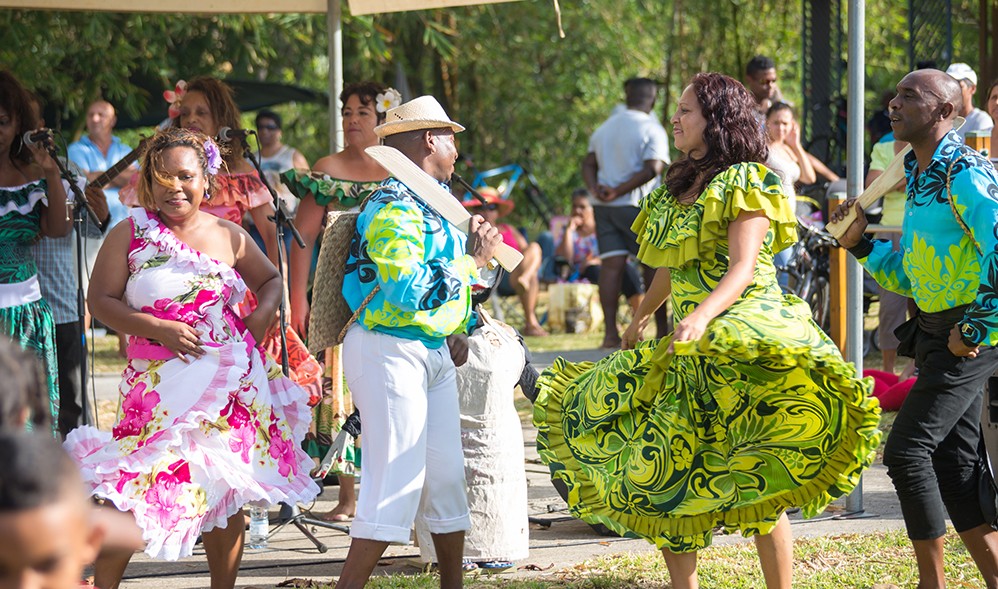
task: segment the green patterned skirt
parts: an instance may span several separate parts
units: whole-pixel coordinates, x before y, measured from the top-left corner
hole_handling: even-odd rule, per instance
[[[801,300],[787,296],[783,301],[741,300],[712,322],[701,341],[676,344],[676,354],[667,353],[669,339],[644,342],[637,349],[617,352],[597,363],[569,363],[560,358],[542,374],[534,411],[538,452],[556,478],[565,481],[572,514],[592,524],[601,523],[620,534],[632,532],[674,552],[689,552],[708,546],[716,526],[748,535],[769,533],[785,510],[798,506],[806,518],[819,514],[830,502],[852,491],[873,459],[880,439],[878,402],[870,396],[871,382],[855,378],[855,368],[843,360],[834,344],[810,319],[810,311]]]
[[[48,403],[52,419],[52,433],[56,436],[59,410],[58,370],[55,339],[55,324],[49,305],[43,299],[12,307],[0,308],[0,324],[5,334],[24,349],[34,352],[38,357],[46,374]]]

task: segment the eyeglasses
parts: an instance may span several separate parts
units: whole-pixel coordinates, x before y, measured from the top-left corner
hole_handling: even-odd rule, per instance
[[[277,125],[271,124],[267,125],[257,125],[257,129],[260,130],[267,130],[271,131],[281,129]]]

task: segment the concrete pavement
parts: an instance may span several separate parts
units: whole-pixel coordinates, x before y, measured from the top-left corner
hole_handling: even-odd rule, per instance
[[[534,445],[536,432],[532,425],[525,424],[523,430],[530,516],[550,525],[533,524],[530,528],[530,557],[502,576],[542,577],[585,561],[609,554],[654,552],[654,547],[644,541],[599,536],[586,524],[570,517],[565,510],[566,506],[551,484],[547,468],[540,463]],[[267,550],[246,550],[237,587],[270,587],[292,578],[304,578],[327,582],[338,575],[349,546],[349,538],[344,532],[308,526],[329,550],[323,554],[293,526],[286,526],[271,538]],[[845,513],[845,499],[832,505],[823,516],[809,521],[800,520],[799,516],[791,516],[795,537],[826,536],[903,529],[900,508],[884,467],[876,463],[864,476],[862,498],[866,517],[852,517]],[[208,570],[203,551],[198,549],[192,557],[175,562],[154,561],[143,554],[136,554],[127,570],[122,587],[192,588],[209,586]],[[391,546],[375,574],[414,573],[420,571],[418,548],[411,546]],[[111,402],[117,398],[118,375],[97,375],[94,380],[98,401]],[[302,506],[319,514],[330,510],[335,503],[336,487],[327,489],[312,506]],[[583,350],[565,353],[572,360],[595,360],[602,356],[600,350]],[[536,353],[535,365],[547,366],[557,354]],[[715,537],[717,545],[746,541],[737,535]],[[271,512],[272,520],[279,516],[275,507]]]

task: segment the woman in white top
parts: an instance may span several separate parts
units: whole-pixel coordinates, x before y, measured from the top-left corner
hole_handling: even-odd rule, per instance
[[[794,117],[791,107],[787,103],[777,102],[768,109],[766,117],[766,128],[769,140],[769,157],[766,163],[781,178],[783,190],[790,200],[791,210],[796,211],[796,183],[809,184],[816,182],[817,176],[809,154],[804,150],[800,140],[800,128]]]

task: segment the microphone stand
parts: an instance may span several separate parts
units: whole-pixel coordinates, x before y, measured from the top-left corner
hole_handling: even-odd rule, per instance
[[[249,160],[257,171],[260,179],[272,196],[275,213],[271,218],[275,222],[277,242],[278,268],[282,286],[282,293],[279,309],[279,320],[282,370],[285,377],[289,376],[289,364],[286,333],[287,326],[286,307],[286,292],[284,278],[284,266],[285,254],[284,231],[286,226],[298,246],[304,250],[305,244],[296,227],[288,215],[276,191],[269,183],[258,158],[243,137],[238,139],[243,149],[244,157]],[[293,525],[308,539],[312,542],[320,553],[325,553],[329,548],[309,530],[306,524],[337,530],[349,534],[349,527],[339,524],[306,517],[296,505],[282,502],[279,517],[280,523],[268,533],[268,539],[289,524]]]
[[[257,157],[244,138],[238,138],[243,150],[244,157],[249,160],[257,171],[260,179],[271,194],[275,212],[271,218],[275,223],[277,242],[278,268],[282,286],[282,294],[279,307],[279,319],[280,337],[282,352],[281,359],[282,372],[286,378],[289,374],[289,362],[286,337],[287,319],[286,315],[285,276],[284,266],[285,254],[284,231],[287,226],[299,248],[304,249],[305,245],[303,240],[293,222],[288,216],[276,191],[270,184]]]
[[[96,425],[90,422],[92,408],[88,398],[87,373],[87,349],[85,323],[85,296],[83,292],[83,275],[85,264],[83,252],[83,235],[84,211],[91,222],[95,223],[102,233],[106,228],[106,223],[99,220],[87,201],[85,193],[77,184],[76,177],[59,158],[53,145],[49,142],[46,146],[49,153],[58,166],[61,178],[67,182],[74,197],[73,205],[73,222],[76,243],[77,313],[81,339],[79,366],[80,374],[80,386],[81,420],[82,425]],[[57,420],[59,416],[52,416]]]

